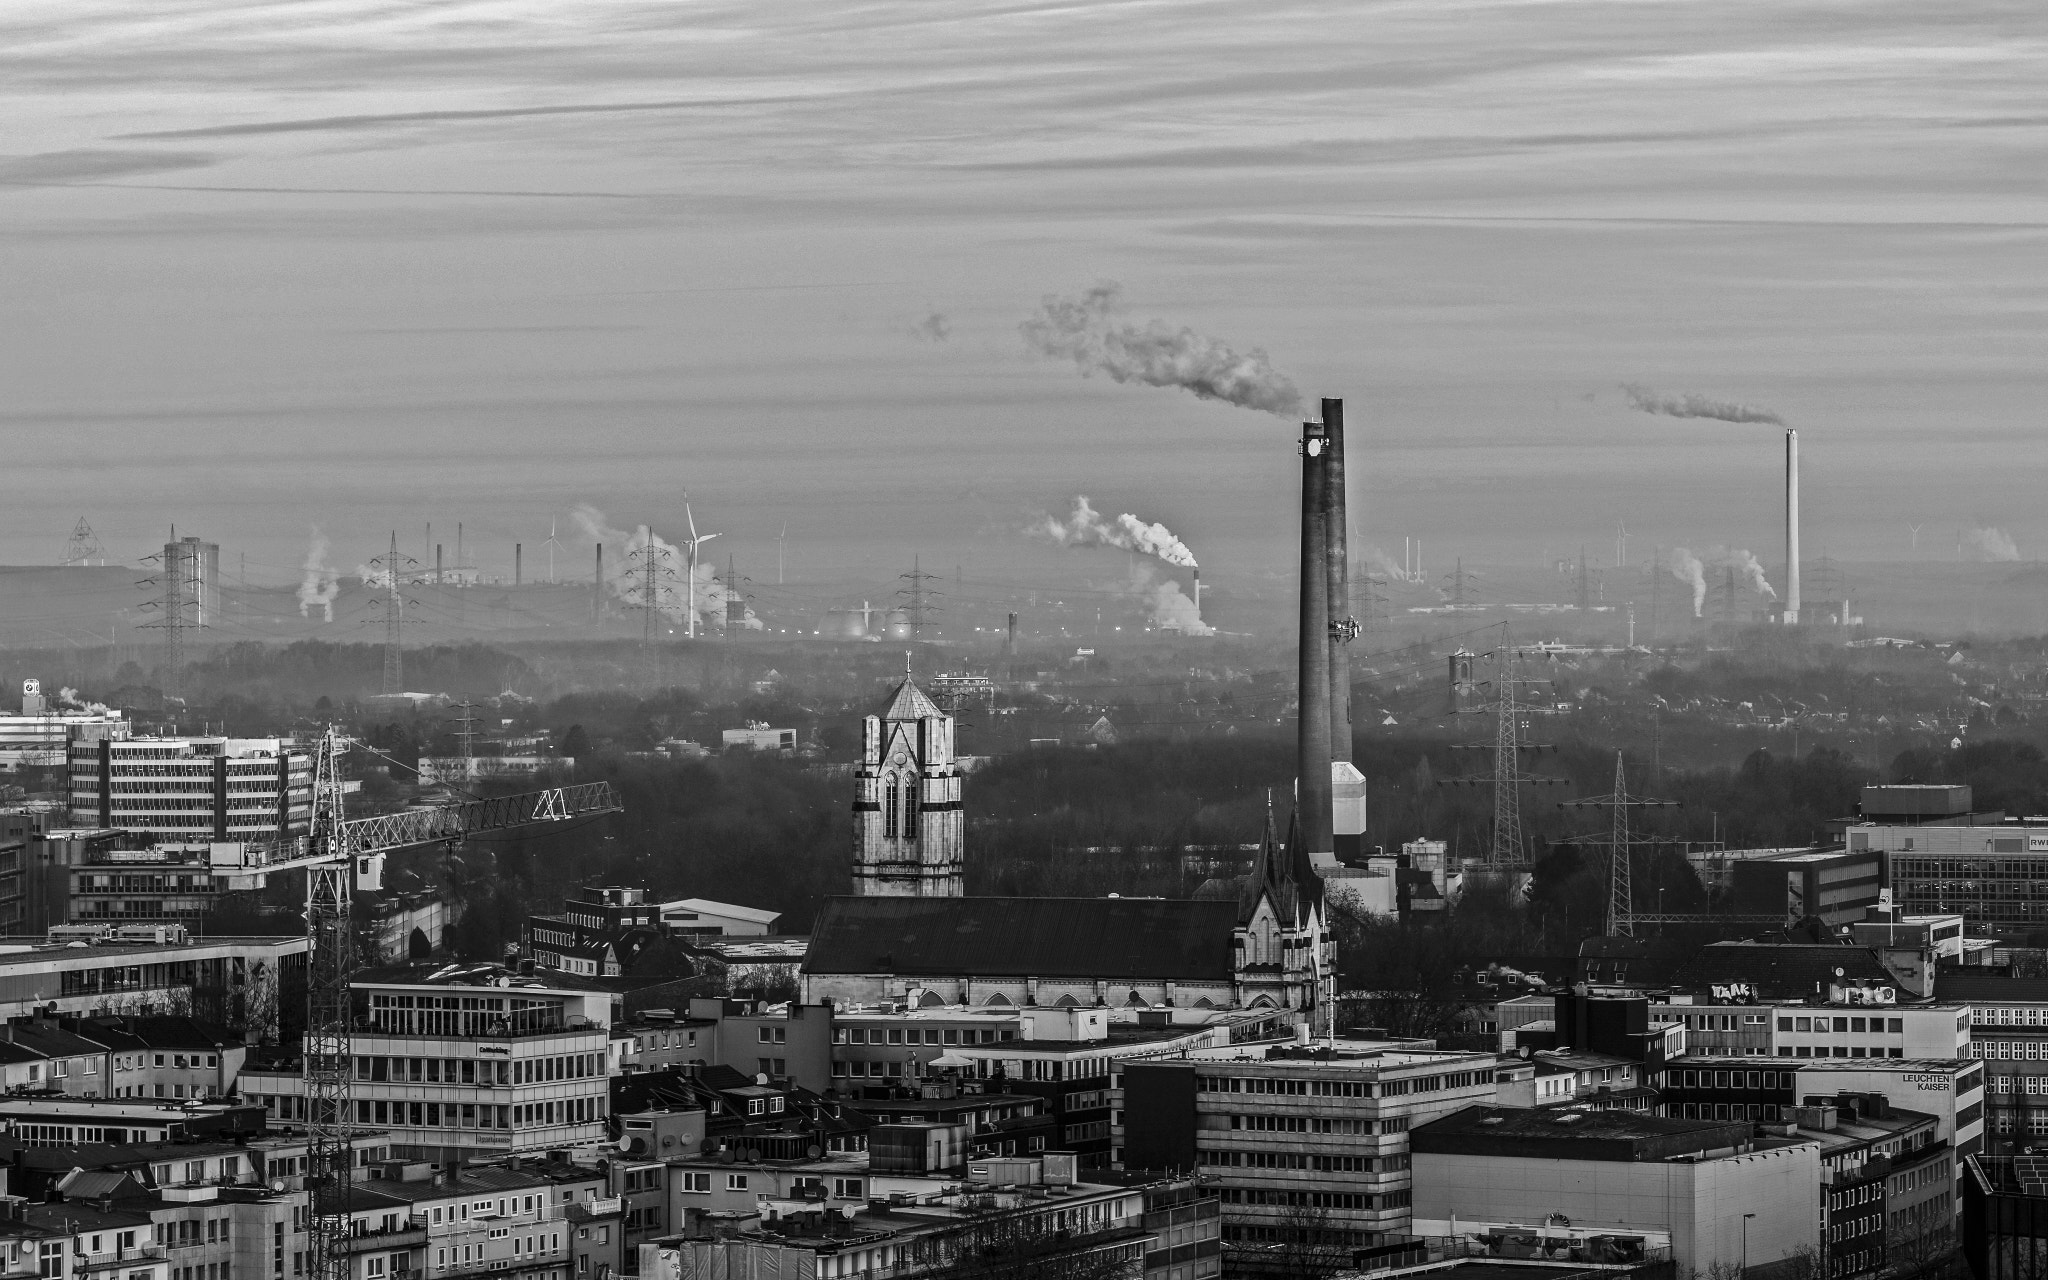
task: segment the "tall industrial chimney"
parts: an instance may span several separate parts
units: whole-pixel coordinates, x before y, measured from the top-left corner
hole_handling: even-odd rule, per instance
[[[1200,609],[1201,605],[1201,585],[1198,567],[1193,570],[1193,607],[1198,623],[1201,617]]]
[[[600,541],[595,548],[595,575],[593,581],[592,612],[592,623],[597,626],[601,621],[601,606],[604,579],[603,560],[603,545]]]
[[[1801,606],[1800,563],[1799,466],[1798,439],[1796,429],[1786,429],[1786,591],[1782,622],[1788,625],[1799,623]]]
[[[1348,505],[1344,429],[1344,404],[1341,398],[1323,398],[1321,405],[1326,446],[1324,515],[1326,530],[1325,575],[1327,586],[1327,629],[1332,808],[1332,862],[1364,857],[1366,782],[1353,763],[1351,680],[1348,646],[1359,630],[1350,610],[1348,567]]]
[[[1320,861],[1333,859],[1330,672],[1327,483],[1328,440],[1322,423],[1304,423],[1301,445],[1302,467],[1300,557],[1300,624],[1298,655],[1298,774],[1297,813],[1301,835],[1310,858]]]

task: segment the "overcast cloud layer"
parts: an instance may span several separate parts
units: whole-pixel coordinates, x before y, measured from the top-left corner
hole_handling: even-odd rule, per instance
[[[1635,414],[1620,383],[1767,406],[1804,431],[1809,553],[1903,557],[1907,523],[2005,529],[2029,556],[2048,534],[2038,495],[2048,294],[2044,37],[2037,4],[1666,0],[767,4],[142,0],[19,0],[0,8],[0,235],[9,499],[0,509],[0,561],[52,562],[80,513],[130,560],[173,519],[291,577],[313,521],[349,564],[428,519],[534,553],[552,516],[589,500],[623,523],[679,519],[681,494],[758,564],[787,520],[792,562],[822,572],[1025,555],[1016,515],[1082,492],[1163,518],[1219,577],[1286,566],[1295,462],[1286,423],[1164,390],[1091,378],[1028,351],[1017,330],[1044,298],[1116,280],[1128,311],[1269,353],[1309,394],[1349,396],[1369,538],[1528,561],[1630,527],[1634,544],[1776,545],[1778,442],[1773,428]]]

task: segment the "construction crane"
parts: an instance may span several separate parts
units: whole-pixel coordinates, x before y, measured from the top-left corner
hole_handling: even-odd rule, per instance
[[[330,729],[319,740],[315,753],[313,818],[310,838],[257,849],[254,864],[266,873],[303,870],[307,877],[306,931],[311,944],[307,1023],[303,1054],[311,1142],[307,1183],[312,1190],[308,1228],[312,1280],[351,1280],[350,1256],[345,1250],[353,1159],[348,1135],[355,1122],[349,1103],[351,1068],[349,983],[357,968],[350,906],[355,887],[378,888],[384,859],[390,852],[435,843],[451,844],[482,833],[621,811],[610,782],[591,782],[507,796],[475,799],[356,819],[345,818],[339,763],[347,741]]]

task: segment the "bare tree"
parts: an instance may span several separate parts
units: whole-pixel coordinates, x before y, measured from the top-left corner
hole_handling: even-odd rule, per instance
[[[1352,1266],[1351,1233],[1334,1223],[1328,1209],[1294,1204],[1269,1228],[1271,1239],[1237,1241],[1225,1245],[1226,1272],[1284,1280],[1322,1280]]]

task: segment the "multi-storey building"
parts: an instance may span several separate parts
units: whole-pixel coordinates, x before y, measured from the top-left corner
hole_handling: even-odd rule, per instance
[[[350,1039],[355,1071],[350,1093],[356,1123],[389,1131],[397,1156],[443,1165],[466,1158],[573,1147],[602,1140],[609,1107],[607,1047],[612,995],[509,972],[493,964],[452,970],[412,966],[372,972],[351,985],[359,1022]],[[244,1071],[242,1092],[280,1118],[302,1118],[305,1087],[301,1070]]]
[[[563,1163],[514,1161],[499,1167],[463,1167],[437,1174],[422,1162],[394,1162],[383,1170],[384,1177],[350,1187],[349,1236],[344,1246],[351,1258],[351,1280],[391,1280],[410,1276],[425,1279],[489,1274],[515,1280],[571,1280],[579,1221],[568,1214],[576,1206],[601,1213],[609,1207],[600,1170]]]
[[[1366,1247],[1410,1228],[1409,1128],[1494,1098],[1496,1055],[1409,1049],[1389,1042],[1341,1040],[1330,1046],[1253,1046],[1191,1050],[1185,1055],[1123,1064],[1125,1167],[1194,1172],[1214,1179],[1222,1194],[1226,1251],[1238,1246],[1250,1257],[1272,1246]],[[1317,1240],[1298,1239],[1312,1217]]]
[[[834,1009],[830,1037],[830,1076],[834,1088],[857,1089],[864,1084],[895,1084],[927,1074],[936,1060],[960,1048],[1015,1040],[1023,1033],[1024,1017],[1015,1007],[982,1008],[960,1005],[874,1005],[848,1004]],[[1107,1010],[1053,1010],[1066,1017],[1107,1019]]]
[[[101,706],[82,704],[68,698],[69,689],[54,698],[44,693],[38,679],[24,679],[20,714],[0,713],[0,770],[11,771],[27,766],[57,766],[64,765],[68,743],[75,737],[127,737],[130,727],[121,712]]]
[[[1996,1155],[2031,1154],[2048,1148],[2048,980],[1978,976],[1944,972],[1939,980],[1944,995],[1968,1001],[1973,1012],[1969,1055],[1984,1064],[1986,1097],[1986,1152]]]
[[[253,842],[287,838],[308,832],[312,814],[312,758],[285,738],[241,739],[218,737],[155,737],[72,742],[67,749],[70,817],[74,826],[145,831],[176,839]]]
[[[539,967],[591,977],[618,977],[630,967],[638,952],[661,935],[660,905],[649,902],[643,888],[587,887],[565,903],[562,914],[527,918],[527,954]]]
[[[2017,935],[2040,929],[2048,919],[2048,824],[2005,819],[1993,822],[1974,821],[1979,815],[1961,814],[1954,821],[1896,825],[1874,821],[1847,828],[1848,849],[1881,852],[1887,867],[1887,883],[1903,911],[1921,915],[1961,915],[1971,935]]]
[[[191,1012],[236,1027],[248,1026],[273,1035],[277,1032],[277,1010],[286,969],[303,969],[310,944],[304,936],[218,937],[187,939],[179,929],[149,930],[149,941],[130,941],[91,930],[89,939],[52,943],[20,938],[0,952],[0,1016],[11,1017],[35,1013],[104,1014]]]

